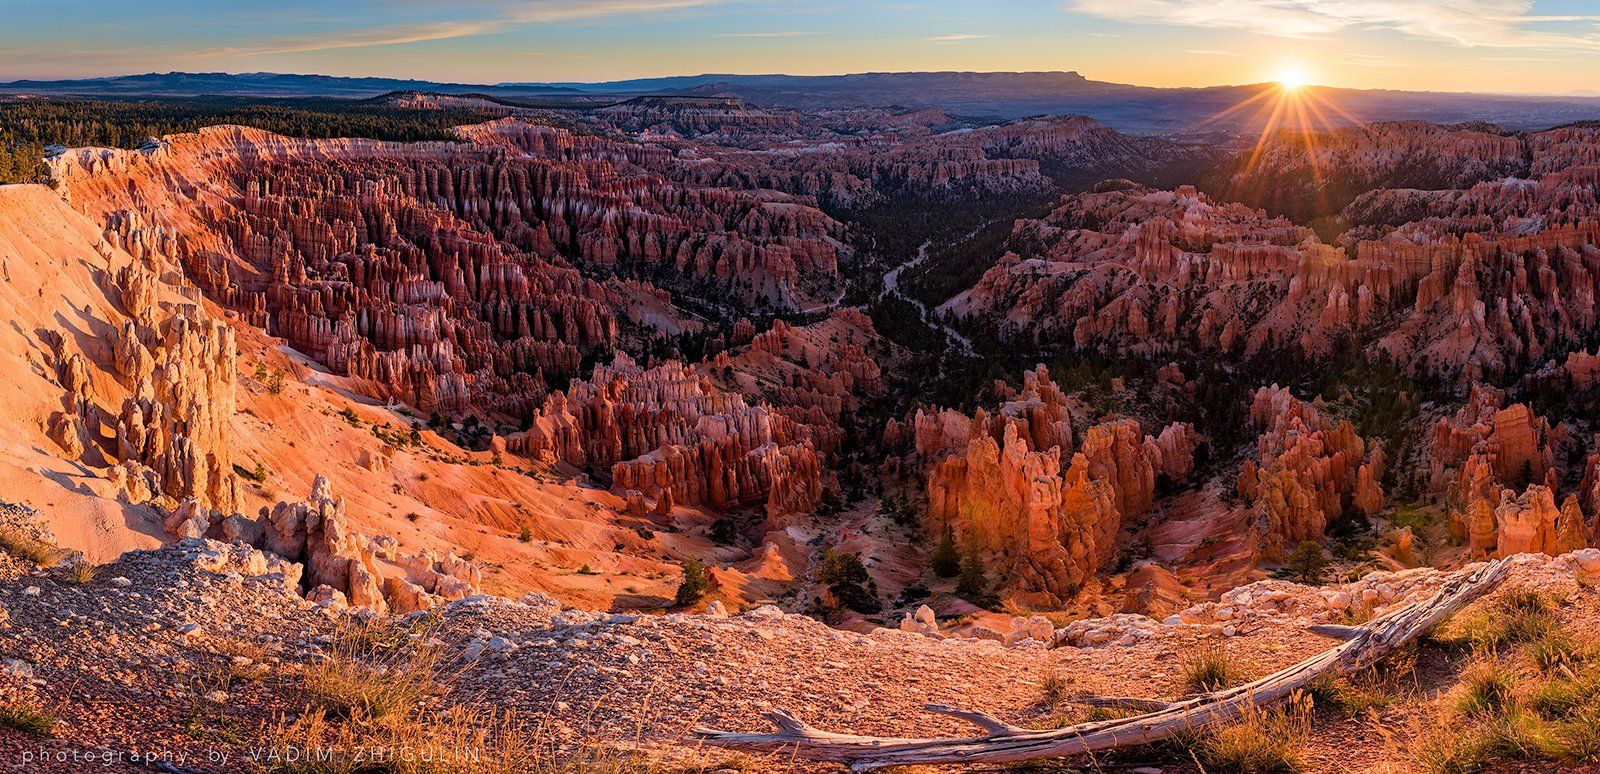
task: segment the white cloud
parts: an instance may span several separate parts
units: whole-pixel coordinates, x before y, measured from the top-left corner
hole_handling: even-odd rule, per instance
[[[1353,28],[1391,29],[1413,37],[1470,46],[1518,48],[1555,48],[1600,50],[1599,15],[1542,15],[1533,13],[1533,0],[1066,0],[1070,10],[1116,21],[1244,30],[1286,37],[1310,37],[1336,33]]]
[[[993,35],[981,34],[948,34],[950,35],[935,36],[922,39],[924,42],[941,43],[952,43],[991,38]]]
[[[1184,53],[1203,56],[1215,56],[1238,57],[1243,54],[1236,52],[1212,49],[1189,49]]]

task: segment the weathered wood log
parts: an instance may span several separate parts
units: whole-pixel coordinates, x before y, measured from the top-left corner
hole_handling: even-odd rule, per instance
[[[1078,696],[1066,699],[1071,703],[1102,708],[1148,712],[1163,710],[1169,708],[1172,702],[1155,699],[1150,699],[1131,697],[1101,696]]]
[[[1362,631],[1361,627],[1332,624],[1321,624],[1308,627],[1308,631],[1313,634],[1335,640],[1349,640],[1359,635]]]
[[[693,732],[708,745],[762,751],[785,750],[800,758],[846,763],[858,771],[903,765],[954,763],[1004,763],[1074,755],[1151,743],[1181,734],[1233,723],[1253,708],[1265,708],[1284,702],[1319,678],[1364,670],[1428,631],[1465,606],[1493,590],[1510,572],[1507,558],[1456,573],[1431,598],[1397,608],[1360,626],[1343,644],[1253,682],[1175,702],[1160,709],[1132,717],[1090,722],[1053,730],[1029,730],[1011,726],[982,713],[959,713],[940,706],[939,711],[967,718],[990,733],[986,736],[962,738],[903,738],[860,736],[822,731],[779,709],[764,714],[779,730],[774,733],[742,733],[700,728]]]

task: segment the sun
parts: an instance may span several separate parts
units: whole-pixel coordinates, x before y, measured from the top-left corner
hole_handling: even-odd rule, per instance
[[[1290,67],[1281,70],[1275,79],[1282,89],[1289,91],[1295,91],[1309,84],[1305,72],[1297,68]]]

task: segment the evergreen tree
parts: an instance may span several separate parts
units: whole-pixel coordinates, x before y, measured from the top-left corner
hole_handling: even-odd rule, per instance
[[[1304,541],[1299,544],[1291,554],[1285,564],[1285,569],[1304,583],[1313,584],[1321,583],[1330,565],[1329,560],[1325,557],[1321,545],[1313,541]]]
[[[961,562],[957,582],[956,593],[967,600],[981,604],[981,600],[986,599],[989,584],[980,552],[975,544],[970,544]]]
[[[882,605],[874,593],[876,586],[858,555],[851,552],[829,550],[824,553],[823,562],[818,574],[819,580],[826,584],[835,599],[844,606],[857,612],[870,614],[881,611]]]
[[[933,551],[930,558],[933,571],[938,577],[946,578],[955,577],[960,571],[961,559],[953,537],[953,530],[947,526],[944,530],[939,542]]]
[[[716,583],[701,560],[697,558],[689,558],[683,566],[683,578],[676,592],[675,599],[676,603],[681,606],[689,605],[699,601]]]

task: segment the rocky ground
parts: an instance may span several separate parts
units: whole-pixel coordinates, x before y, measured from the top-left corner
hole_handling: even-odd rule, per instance
[[[1427,569],[1373,575],[1346,586],[1322,588],[1265,581],[1162,620],[1126,615],[1080,622],[1014,643],[887,629],[855,634],[764,605],[735,615],[635,615],[565,610],[549,597],[473,597],[374,626],[397,633],[397,651],[437,652],[436,680],[419,705],[425,718],[465,707],[514,716],[524,762],[505,771],[656,771],[805,769],[794,761],[702,748],[691,737],[694,726],[764,731],[758,711],[777,706],[829,730],[888,735],[966,735],[972,729],[921,708],[927,702],[979,709],[1020,725],[1051,726],[1076,718],[1069,703],[1047,700],[1051,692],[1170,698],[1183,694],[1186,665],[1198,651],[1221,647],[1238,675],[1261,676],[1331,646],[1305,631],[1308,624],[1352,620],[1353,610],[1384,609],[1424,595],[1444,576]],[[347,655],[345,634],[371,614],[303,600],[261,551],[212,541],[192,540],[154,551],[132,553],[88,573],[71,557],[35,562],[0,552],[0,694],[4,707],[33,706],[56,718],[47,738],[0,727],[0,758],[19,771],[212,771],[293,770],[266,752],[284,749],[284,726],[307,715],[326,697],[310,676]],[[1319,711],[1303,757],[1309,769],[1327,771],[1413,771],[1403,738],[1397,736],[1454,683],[1463,655],[1459,648],[1428,644],[1418,656],[1419,691],[1411,698],[1355,715]],[[1600,620],[1600,592],[1595,587],[1597,556],[1581,554],[1558,558],[1524,555],[1501,593],[1530,588],[1560,599],[1559,616],[1570,628],[1587,632]],[[1147,751],[1112,757],[1101,764],[1183,771],[1197,765],[1173,754]]]

